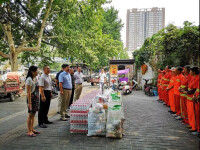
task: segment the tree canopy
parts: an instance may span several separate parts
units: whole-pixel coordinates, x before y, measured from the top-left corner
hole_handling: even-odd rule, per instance
[[[167,65],[174,66],[195,65],[199,65],[199,53],[200,55],[199,48],[199,26],[196,26],[191,23],[185,20],[184,25],[184,26],[179,28],[171,24],[169,25],[165,28],[156,33],[151,37],[146,39],[143,45],[140,49],[133,52],[133,56],[135,60],[137,68],[138,67],[139,67],[146,62],[146,63],[150,63],[150,64],[153,68],[155,70],[159,68],[163,68]]]
[[[49,57],[58,56],[71,61],[72,63],[76,61],[83,61],[92,68],[102,67],[108,65],[108,60],[113,57],[118,58],[126,56],[126,51],[123,50],[123,44],[120,38],[120,31],[123,26],[121,19],[118,18],[118,11],[113,8],[114,7],[104,9],[103,5],[109,2],[105,0],[62,0],[64,1],[56,0],[21,0],[23,1],[14,0],[2,3],[0,8],[2,21],[0,22],[1,26],[0,31],[0,60],[10,59],[11,65],[15,63],[12,67],[15,71],[19,57],[22,63],[31,62],[30,57]],[[4,26],[9,26],[10,34],[6,34]],[[50,47],[55,51],[46,50]],[[51,63],[51,61],[47,61],[46,63]],[[44,55],[44,52],[49,54]],[[16,57],[10,57],[14,55]]]

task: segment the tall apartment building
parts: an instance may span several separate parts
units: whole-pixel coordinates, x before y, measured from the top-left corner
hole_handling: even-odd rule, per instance
[[[144,42],[147,37],[150,37],[155,33],[161,29],[164,28],[165,24],[165,8],[161,8],[153,7],[154,8],[140,9],[135,8],[127,10],[127,15],[126,34],[126,46],[128,50],[129,53],[131,53],[135,50],[141,48]]]

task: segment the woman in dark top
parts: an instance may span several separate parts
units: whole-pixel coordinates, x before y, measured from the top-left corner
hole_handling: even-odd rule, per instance
[[[31,66],[28,71],[28,73],[26,79],[26,89],[27,99],[28,113],[27,124],[28,132],[28,136],[33,137],[35,137],[37,133],[38,135],[40,132],[33,129],[34,121],[34,119],[36,111],[38,111],[39,101],[39,92],[38,87],[35,82],[35,78],[38,74],[38,67],[36,66]]]

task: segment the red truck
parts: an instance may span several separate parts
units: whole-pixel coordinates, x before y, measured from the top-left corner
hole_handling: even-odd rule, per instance
[[[10,98],[10,101],[14,101],[16,97],[16,95],[20,95],[21,90],[20,89],[20,81],[19,76],[14,73],[11,73],[7,75],[7,77],[6,81],[2,82],[2,84],[0,86],[0,97],[6,97]]]
[[[6,82],[1,86],[0,87],[0,97],[9,97],[10,99],[10,101],[14,101],[17,94],[18,96],[20,92],[20,85],[16,82]]]

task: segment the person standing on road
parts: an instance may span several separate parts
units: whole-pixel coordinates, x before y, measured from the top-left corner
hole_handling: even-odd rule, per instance
[[[174,85],[174,89],[175,107],[176,114],[172,115],[175,117],[176,117],[177,120],[182,120],[181,113],[181,107],[180,94],[179,89],[181,85],[181,83],[184,79],[184,77],[182,73],[182,69],[183,71],[182,67],[177,67],[175,71],[176,73],[176,77]]]
[[[166,72],[165,71],[164,69],[163,71],[161,71],[162,76],[160,82],[160,97],[162,102],[164,102],[164,93],[163,95],[164,91],[163,93],[164,89],[164,76]]]
[[[187,103],[188,115],[189,126],[192,128],[188,130],[191,132],[196,132],[197,128],[197,120],[198,122],[199,120],[199,117],[198,120],[196,119],[197,116],[195,115],[198,115],[198,117],[200,116],[196,113],[196,109],[198,111],[200,110],[196,108],[199,106],[197,104],[199,103],[196,103],[193,98],[193,97],[195,93],[198,88],[199,82],[199,72],[198,67],[193,67],[190,69],[190,73],[192,76],[192,78],[188,85],[188,89],[184,90],[183,91],[184,94],[187,94],[187,101],[188,99]],[[195,109],[195,102],[197,106]]]
[[[159,98],[160,99],[156,100],[160,102],[161,101],[160,94],[160,83],[162,76],[161,71],[163,70],[159,69],[158,68],[158,73],[157,84],[158,94]]]
[[[198,85],[193,97],[193,101],[195,104],[195,110],[196,116],[195,114],[196,118],[196,124],[197,132],[194,132],[191,134],[196,135],[200,137],[200,84],[198,84]],[[198,77],[198,82],[197,83],[200,83],[199,79]],[[199,75],[200,77],[200,74]]]
[[[65,121],[67,121],[67,117],[68,119],[69,117],[67,114],[67,109],[69,105],[70,100],[72,91],[72,81],[71,76],[69,72],[70,68],[69,65],[65,64],[63,66],[64,71],[59,75],[59,83],[61,98],[61,106],[60,113],[61,117],[60,120]]]
[[[188,124],[188,120],[187,105],[187,94],[183,94],[185,93],[181,92],[187,89],[188,89],[188,82],[189,84],[192,78],[192,76],[190,74],[190,66],[188,65],[187,64],[184,68],[184,77],[182,81],[181,79],[181,85],[179,89],[180,94],[181,108],[181,115],[183,119],[183,123]]]
[[[171,67],[170,66],[166,66],[165,68],[165,72],[166,72],[163,78],[163,96],[165,104],[169,107],[169,96],[167,90],[166,90],[170,82],[170,79],[172,75],[171,74],[171,70],[170,72]]]
[[[60,113],[61,100],[60,95],[59,80],[59,76],[61,72],[62,74],[63,70],[63,66],[62,64],[61,71],[57,73],[55,78],[56,82],[56,85],[58,93],[58,99],[57,97],[58,105],[58,109],[57,113]]]
[[[104,87],[104,82],[106,78],[106,74],[104,73],[104,69],[101,69],[101,73],[99,75],[100,80],[99,81],[100,90],[102,93],[103,95]]]
[[[166,90],[167,90],[169,98],[170,110],[171,111],[167,111],[171,113],[171,114],[175,114],[175,107],[174,92],[174,85],[176,77],[175,70],[174,66],[171,70],[172,74],[172,77],[170,78],[170,82]]]
[[[48,119],[47,115],[48,115],[51,99],[53,97],[52,90],[52,84],[51,77],[49,75],[50,71],[50,67],[48,66],[44,66],[43,69],[44,73],[42,75],[39,80],[40,99],[40,106],[38,116],[38,122],[40,127],[42,128],[46,128],[48,127],[44,124],[51,124],[54,122],[50,122]]]
[[[81,71],[81,67],[80,66],[77,68],[77,72],[74,73],[75,85],[75,91],[74,102],[79,99],[80,96],[82,91],[83,76],[83,75]]]
[[[34,123],[34,119],[36,111],[38,111],[39,103],[39,91],[36,89],[34,80],[38,74],[38,67],[36,66],[31,66],[28,71],[28,73],[26,79],[25,85],[26,85],[27,102],[28,108],[28,113],[27,124],[28,132],[28,136],[33,137],[37,136],[35,135],[37,134],[41,133],[40,132],[33,129]]]
[[[70,73],[72,81],[72,92],[70,100],[69,106],[70,108],[70,106],[73,102],[74,95],[75,85],[74,72],[73,68],[70,68]]]

